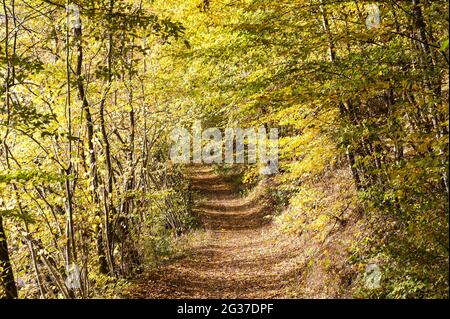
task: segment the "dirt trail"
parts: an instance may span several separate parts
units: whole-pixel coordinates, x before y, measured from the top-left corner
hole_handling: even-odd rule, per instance
[[[264,217],[271,211],[260,198],[241,198],[232,183],[222,176],[217,175],[209,167],[199,166],[193,168],[192,177],[193,190],[202,198],[197,200],[197,208],[205,228],[210,230],[210,236],[190,253],[145,275],[145,280],[141,280],[135,292],[138,298],[266,298],[289,297],[288,291],[294,277],[299,271],[300,253],[298,248],[293,247],[293,241],[283,240],[272,231],[268,223],[269,219]]]

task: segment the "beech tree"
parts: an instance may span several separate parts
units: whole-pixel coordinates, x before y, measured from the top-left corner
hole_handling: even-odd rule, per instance
[[[295,235],[310,233],[323,239],[338,225],[344,225],[350,209],[367,225],[363,236],[352,239],[349,268],[371,259],[383,265],[387,278],[382,290],[359,289],[356,296],[384,298],[430,298],[447,296],[448,282],[448,1],[397,1],[259,0],[228,1],[134,0],[3,0],[0,16],[0,260],[0,295],[9,298],[84,298],[114,295],[115,289],[169,251],[168,238],[177,237],[198,226],[191,198],[193,194],[185,166],[170,161],[170,132],[177,127],[191,128],[198,119],[207,127],[277,128],[279,132],[279,166],[277,200],[292,208],[274,218],[286,232]],[[253,186],[258,180],[258,165],[241,165],[243,180]]]

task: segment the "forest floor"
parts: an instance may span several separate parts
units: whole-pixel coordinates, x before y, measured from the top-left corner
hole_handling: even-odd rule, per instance
[[[272,231],[271,219],[266,217],[271,213],[271,205],[259,195],[251,195],[244,197],[239,194],[236,184],[226,177],[216,173],[208,166],[197,166],[191,172],[193,189],[196,194],[196,207],[203,225],[208,235],[201,242],[184,254],[153,270],[147,272],[138,279],[132,290],[132,297],[137,298],[279,298],[298,297],[292,288],[296,286],[293,281],[301,277],[305,257],[298,241],[291,237],[281,238],[279,233]]]

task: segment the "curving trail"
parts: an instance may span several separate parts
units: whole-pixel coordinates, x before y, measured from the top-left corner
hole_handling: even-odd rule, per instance
[[[198,212],[206,229],[210,230],[210,236],[190,253],[185,256],[146,274],[144,279],[140,280],[133,294],[138,298],[274,298],[289,297],[287,293],[292,281],[300,272],[300,251],[292,240],[282,238],[271,230],[269,219],[264,217],[270,212],[269,206],[256,197],[243,198],[239,196],[233,184],[224,177],[215,174],[210,168],[203,166],[194,166],[191,173],[193,189],[201,197],[196,200]]]

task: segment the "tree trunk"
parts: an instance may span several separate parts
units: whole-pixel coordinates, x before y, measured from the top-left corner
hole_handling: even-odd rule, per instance
[[[12,299],[18,297],[17,289],[11,264],[9,254],[6,235],[3,226],[3,220],[0,214],[0,277],[5,294],[7,299]]]
[[[77,49],[77,56],[76,79],[79,97],[82,102],[82,109],[84,112],[86,119],[87,140],[90,165],[90,174],[92,191],[91,191],[93,200],[97,210],[97,214],[100,218],[100,200],[98,194],[99,183],[98,182],[97,161],[93,143],[94,135],[94,126],[89,104],[85,92],[83,81],[81,76],[83,59],[82,34],[82,31],[81,27],[74,28],[75,38]],[[108,266],[105,251],[105,244],[101,228],[97,227],[96,233],[97,239],[97,250],[99,265],[99,271],[104,274],[108,273]]]

